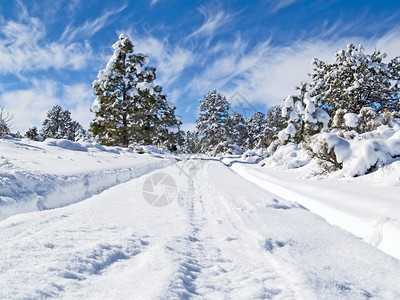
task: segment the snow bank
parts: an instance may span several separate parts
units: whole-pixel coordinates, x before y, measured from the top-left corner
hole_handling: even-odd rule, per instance
[[[371,171],[400,159],[400,130],[399,126],[392,128],[385,126],[380,126],[377,130],[356,136],[353,140],[347,140],[332,133],[323,133],[316,135],[311,146],[314,150],[314,152],[319,151],[318,147],[321,141],[325,140],[329,149],[333,149],[339,163],[343,163],[343,169],[337,172],[336,176],[354,177],[366,174]]]
[[[338,132],[326,133],[321,133],[312,137],[312,141],[309,145],[314,153],[321,153],[324,144],[328,146],[328,149],[333,149],[337,162],[343,164],[343,168],[330,176],[337,177],[351,177],[364,175],[372,171],[400,160],[400,125],[396,123],[391,127],[384,125],[379,126],[375,131],[359,134],[352,132],[354,136],[352,139],[347,139],[340,136]],[[302,146],[293,143],[289,143],[279,147],[271,156],[260,162],[260,165],[273,167],[278,166],[289,169],[302,167],[311,162],[311,158],[303,148]]]
[[[58,207],[81,201],[93,195],[101,192],[117,184],[122,183],[173,163],[173,159],[165,159],[161,150],[156,151],[155,147],[149,147],[146,154],[135,154],[132,150],[118,147],[105,147],[92,142],[79,143],[63,140],[48,139],[42,143],[24,139],[2,138],[0,142],[0,220],[15,214]],[[151,155],[149,149],[159,155]]]
[[[251,163],[257,163],[261,160],[265,158],[269,155],[267,151],[260,149],[256,149],[254,150],[248,150],[241,156],[241,160]]]
[[[303,166],[309,163],[311,159],[307,153],[303,148],[297,144],[293,143],[288,143],[287,145],[279,147],[273,154],[273,155],[265,159],[260,162],[260,166],[268,166],[272,167],[281,166],[288,169],[298,168]]]

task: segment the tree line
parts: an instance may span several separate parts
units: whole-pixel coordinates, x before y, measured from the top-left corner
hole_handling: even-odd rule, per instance
[[[287,97],[281,106],[270,107],[265,113],[257,112],[249,118],[244,118],[242,114],[232,110],[225,96],[215,90],[209,92],[199,101],[200,107],[195,130],[184,133],[180,128],[182,121],[180,117],[175,115],[176,108],[168,99],[161,86],[155,84],[156,76],[156,69],[148,66],[148,59],[144,54],[134,52],[134,46],[127,36],[121,34],[118,41],[113,45],[114,52],[105,68],[99,72],[96,80],[92,84],[96,98],[91,109],[95,116],[87,133],[77,121],[71,119],[70,112],[58,106],[51,108],[40,132],[33,126],[26,132],[26,136],[33,139],[62,138],[73,140],[94,138],[104,145],[113,145],[126,147],[134,145],[154,145],[174,151],[189,153],[205,153],[213,155],[224,152],[237,153],[250,149],[259,148],[267,149],[271,154],[278,146],[290,143],[307,143],[312,136],[320,132],[335,132],[347,138],[353,138],[355,134],[374,130],[379,125],[390,125],[393,119],[399,119],[400,71],[400,58],[396,57],[385,64],[386,55],[377,49],[371,54],[366,54],[363,47],[349,44],[346,50],[336,52],[333,63],[327,63],[318,59],[313,60],[313,73],[309,74],[310,82],[303,82],[296,88],[298,93]],[[0,126],[5,133],[3,121]]]

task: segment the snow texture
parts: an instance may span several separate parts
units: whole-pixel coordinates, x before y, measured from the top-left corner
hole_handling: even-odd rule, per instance
[[[37,142],[26,139],[18,140],[2,138],[0,145],[0,202],[0,220],[15,214],[64,206],[81,201],[110,187],[147,173],[155,169],[171,164],[172,160],[164,160],[154,155],[144,154],[139,157],[130,150],[117,147],[105,147],[95,143],[79,143],[61,139],[46,139],[45,143]],[[146,147],[145,152],[150,153],[156,152],[156,147]]]

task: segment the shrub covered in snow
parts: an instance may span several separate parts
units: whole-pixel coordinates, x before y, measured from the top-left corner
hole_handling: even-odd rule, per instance
[[[302,167],[308,164],[311,160],[310,156],[307,153],[305,149],[304,149],[298,144],[290,142],[290,143],[281,146],[270,156],[259,163],[260,166],[267,166],[273,167],[280,166],[290,169]]]
[[[341,169],[340,175],[347,176],[356,176],[363,175],[373,170],[378,167],[391,163],[400,158],[400,126],[397,124],[392,128],[386,125],[379,126],[375,131],[357,135],[353,139],[348,140],[333,133],[323,133],[315,135],[311,140],[311,143],[305,147],[308,151],[310,156],[319,160],[323,173],[333,172]]]
[[[256,163],[263,159],[267,158],[269,155],[268,151],[260,149],[256,149],[258,150],[249,150],[242,154],[241,159],[242,160],[246,162]]]

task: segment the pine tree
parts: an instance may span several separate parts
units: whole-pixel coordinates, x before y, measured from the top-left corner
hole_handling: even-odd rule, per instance
[[[63,108],[59,105],[55,105],[48,111],[47,116],[43,123],[41,134],[44,138],[67,139],[73,141],[75,141],[76,132],[83,129],[81,125],[76,121],[72,121],[70,111],[61,109]]]
[[[200,150],[199,138],[196,132],[187,131],[184,142],[183,148],[183,152],[189,154],[194,154],[199,152]]]
[[[118,145],[126,147],[131,143],[152,145],[167,144],[171,147],[180,138],[167,130],[171,128],[179,128],[180,122],[174,115],[174,109],[171,108],[166,96],[162,94],[162,87],[154,86],[153,82],[156,78],[156,69],[152,67],[145,67],[149,59],[141,53],[134,53],[134,47],[131,41],[125,35],[121,34],[118,41],[113,46],[114,52],[105,69],[99,72],[98,77],[92,84],[96,97],[92,109],[96,117],[90,126],[92,134],[98,137],[100,142],[107,145]]]
[[[12,121],[12,115],[11,115],[3,110],[5,109],[3,107],[0,111],[0,136],[4,136],[10,134],[10,125]]]
[[[281,142],[292,142],[299,143],[305,140],[307,136],[310,136],[321,131],[323,128],[327,129],[330,118],[326,111],[320,107],[317,106],[318,102],[315,97],[312,98],[307,90],[307,83],[303,82],[300,87],[295,88],[299,91],[298,95],[290,95],[285,99],[283,108],[282,109],[282,115],[286,120],[287,127],[279,132],[278,136]]]
[[[184,133],[180,129],[182,122],[181,117],[175,116],[175,111],[176,107],[170,102],[164,102],[162,107],[163,113],[161,116],[160,122],[158,130],[158,141],[159,145],[164,147],[171,151],[176,151],[183,146],[184,140]]]
[[[261,133],[258,137],[255,145],[257,149],[258,148],[268,148],[271,143],[277,138],[277,134],[284,128],[284,119],[282,116],[282,109],[279,105],[275,105],[268,109],[265,118],[263,125],[263,129]]]
[[[247,149],[252,149],[256,147],[259,140],[263,131],[265,120],[265,115],[261,112],[256,112],[255,114],[245,120],[247,128],[248,137],[246,143]]]
[[[400,88],[398,84],[400,77],[400,58],[397,57],[387,64],[383,61],[386,56],[386,54],[376,50],[370,55],[365,54],[361,44],[358,48],[349,43],[346,50],[342,50],[336,53],[334,62],[329,64],[314,58],[314,72],[311,76],[313,81],[310,85],[311,87],[311,95],[316,97],[317,100],[324,103],[318,103],[328,111],[332,118],[338,109],[344,109],[348,112],[358,114],[363,107],[372,107],[378,112],[388,109],[395,111],[399,111],[399,96]]]
[[[39,134],[39,133],[36,126],[31,126],[25,134],[26,137],[32,140],[37,141],[38,141],[40,137]]]
[[[211,152],[215,154],[227,150],[227,139],[228,135],[226,125],[229,114],[228,112],[230,107],[228,102],[224,96],[223,96],[215,90],[208,93],[204,98],[204,100],[200,100],[200,112],[197,121],[197,133],[200,138],[200,151],[204,153]]]
[[[247,126],[243,117],[243,115],[237,112],[232,113],[228,118],[226,123],[227,133],[229,139],[228,141],[230,145],[228,146],[234,146],[236,145],[243,149],[246,147],[246,142],[248,138]]]

